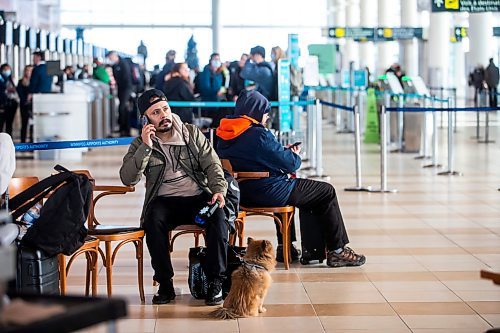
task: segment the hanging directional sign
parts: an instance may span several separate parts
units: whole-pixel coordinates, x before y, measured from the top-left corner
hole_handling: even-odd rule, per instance
[[[500,0],[432,0],[432,12],[467,12],[471,13],[486,12],[500,12]]]
[[[375,40],[380,41],[385,41],[402,40],[415,38],[422,39],[423,35],[423,28],[405,27],[398,28],[382,27],[378,27],[376,30]]]
[[[423,35],[423,28],[405,27],[400,27],[396,28],[388,27],[379,27],[375,28],[359,27],[354,28],[348,27],[330,27],[328,30],[328,36],[331,38],[348,38],[353,39],[356,41],[373,41],[377,42],[399,40],[410,39],[415,38],[422,39]]]
[[[468,28],[466,27],[457,27],[459,26],[455,27],[453,33],[451,37],[451,41],[454,42],[459,42],[464,38],[468,37]]]

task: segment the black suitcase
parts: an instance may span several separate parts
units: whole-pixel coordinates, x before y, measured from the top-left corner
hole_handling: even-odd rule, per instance
[[[59,283],[59,275],[58,254],[50,257],[40,250],[34,249],[18,244],[17,257],[17,268],[16,287],[17,291],[35,294],[60,294]]]
[[[313,261],[318,260],[321,264],[326,257],[325,243],[323,227],[320,223],[318,218],[314,216],[311,212],[302,209],[299,211],[300,221],[301,239],[302,255],[300,259],[301,264],[306,265]]]

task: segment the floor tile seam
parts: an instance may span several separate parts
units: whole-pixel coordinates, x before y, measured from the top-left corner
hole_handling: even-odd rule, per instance
[[[437,232],[448,240],[467,253],[473,257],[484,265],[491,269],[492,267],[481,259],[482,258],[477,257],[477,254],[475,254],[468,250],[463,246],[462,246],[449,237],[447,234],[442,231],[438,230],[440,229],[435,229],[436,233]],[[478,223],[471,221],[476,224]]]
[[[476,314],[480,316],[480,313],[473,308],[468,302],[458,295],[458,294],[442,281],[441,280],[433,271],[430,272],[451,292],[463,303]],[[490,323],[486,321],[488,324]],[[485,320],[484,318],[481,319]]]
[[[299,273],[294,267],[295,275],[296,273],[299,277],[299,280],[302,287],[309,301],[309,305],[312,307],[314,314],[316,318],[319,322],[323,331],[324,332],[326,333],[326,329],[317,312],[315,308],[314,307],[313,303],[307,290],[305,287],[304,282],[301,280],[300,279]]]

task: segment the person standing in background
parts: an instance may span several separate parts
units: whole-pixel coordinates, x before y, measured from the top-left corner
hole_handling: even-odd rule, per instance
[[[245,89],[245,81],[240,75],[241,71],[245,64],[248,59],[248,54],[243,53],[238,61],[233,62],[229,67],[230,71],[230,84],[228,94],[228,99],[231,100],[236,101],[237,98],[240,92]]]
[[[129,105],[129,100],[133,89],[131,69],[129,63],[119,56],[116,51],[110,51],[107,56],[113,67],[113,75],[116,81],[118,90],[119,108],[119,118],[120,136],[125,137],[130,135],[129,112],[130,114]]]
[[[497,87],[499,83],[499,69],[494,63],[492,58],[489,59],[489,64],[486,69],[485,72],[485,80],[488,87],[489,95],[489,103],[490,107],[497,107]]]
[[[32,74],[33,66],[27,65],[24,69],[23,73],[23,77],[19,81],[17,87],[17,92],[20,100],[21,126],[21,141],[22,143],[26,142],[26,139],[28,131],[28,125],[29,127],[29,138],[30,142],[33,142],[33,125],[28,124],[33,117],[32,110],[32,103],[28,100],[30,79]]]
[[[166,80],[166,76],[170,73],[175,63],[176,51],[174,50],[169,50],[166,55],[166,62],[162,70],[158,75],[155,80],[155,89],[162,90],[164,84]]]
[[[0,67],[0,89],[2,90],[1,94],[5,96],[2,97],[1,108],[3,109],[3,113],[0,113],[0,132],[2,131],[5,123],[5,132],[12,136],[12,130],[15,114],[17,110],[19,97],[18,97],[15,84],[12,78],[12,71],[10,65],[6,64],[2,64]]]
[[[52,79],[47,73],[47,67],[45,61],[45,53],[38,51],[33,53],[33,62],[34,66],[31,77],[29,86],[30,96],[28,97],[31,101],[31,95],[37,93],[50,93],[52,88]]]
[[[165,82],[164,88],[163,90],[167,99],[171,101],[194,101],[195,99],[192,88],[189,81],[189,69],[186,63],[176,63],[171,70],[171,78]],[[189,107],[171,107],[172,112],[178,115],[182,122],[193,124],[193,110]]]

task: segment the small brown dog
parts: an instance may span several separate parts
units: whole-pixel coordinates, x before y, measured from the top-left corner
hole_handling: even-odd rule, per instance
[[[255,316],[266,311],[262,304],[272,281],[270,272],[276,267],[275,252],[271,243],[266,240],[254,240],[248,237],[246,254],[243,258],[245,263],[232,273],[232,282],[230,291],[226,298],[222,307],[209,314],[213,317],[221,319],[234,319],[240,317],[246,317]]]

